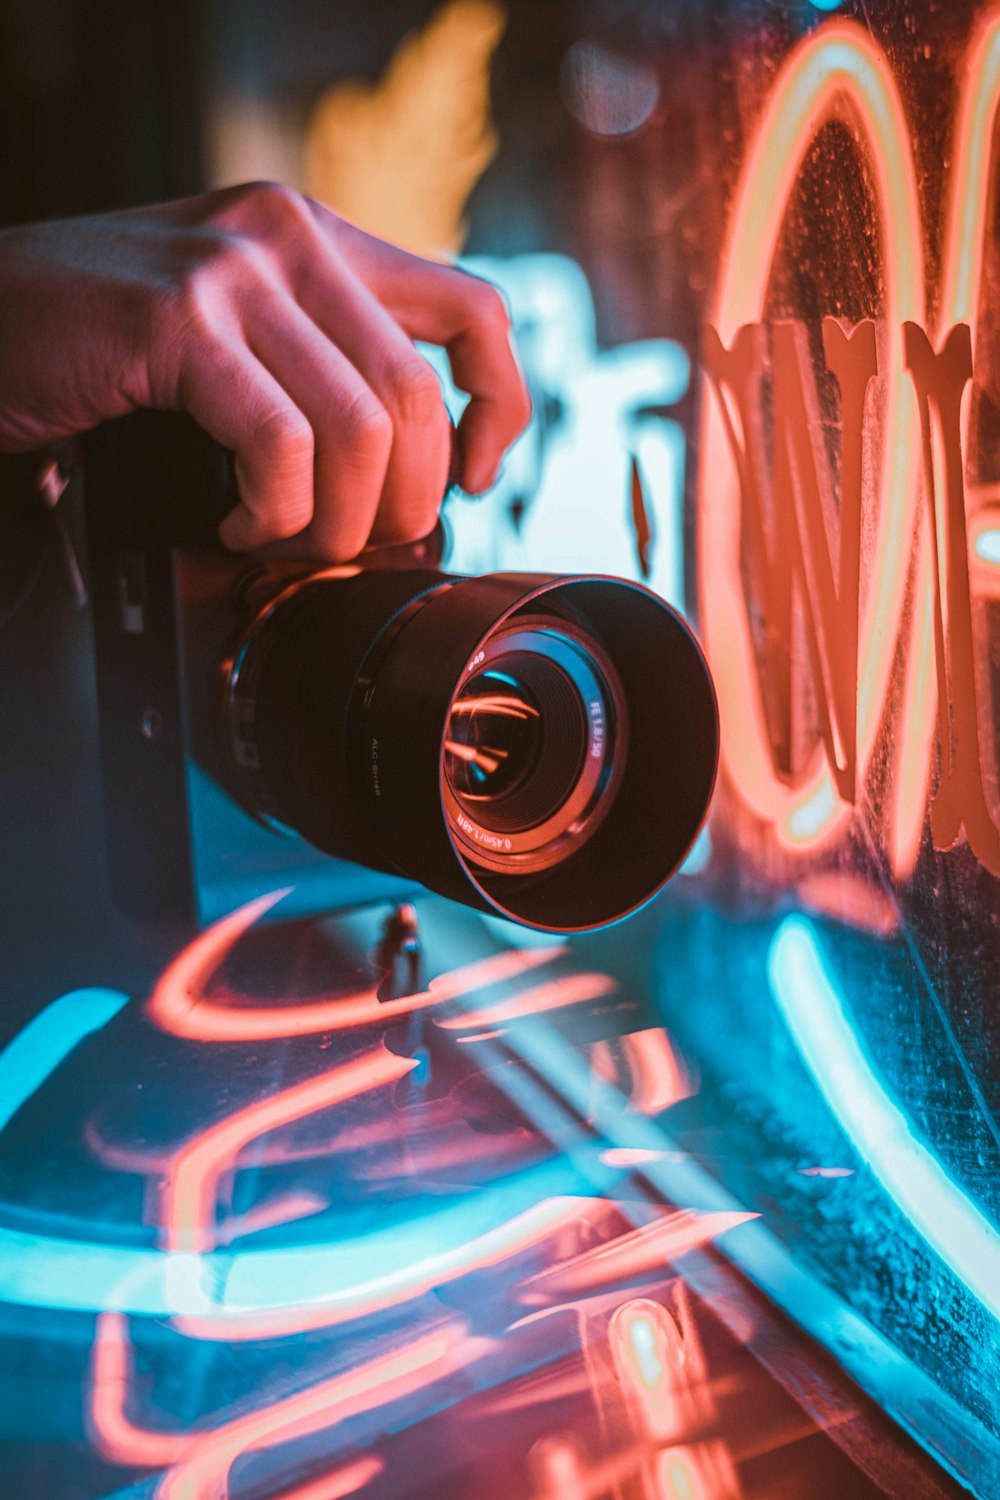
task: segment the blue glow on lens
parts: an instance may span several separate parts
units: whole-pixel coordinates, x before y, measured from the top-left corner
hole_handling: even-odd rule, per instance
[[[994,1316],[1000,1318],[1000,1235],[945,1170],[940,1161],[917,1136],[909,1120],[884,1087],[862,1045],[811,924],[806,918],[796,916],[785,919],[774,934],[768,954],[768,977],[777,1006],[813,1079],[844,1133],[889,1196],[946,1265]]]

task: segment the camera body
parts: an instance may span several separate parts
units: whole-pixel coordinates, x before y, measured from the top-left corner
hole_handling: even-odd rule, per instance
[[[718,763],[718,720],[709,669],[685,621],[650,591],[620,579],[590,575],[448,574],[440,569],[442,529],[422,543],[365,554],[361,564],[328,569],[234,558],[215,541],[217,524],[238,498],[230,457],[183,415],[140,412],[97,428],[84,442],[84,460],[111,884],[119,904],[134,916],[209,923],[257,895],[290,886],[282,915],[314,913],[409,896],[421,885],[472,906],[547,931],[567,933],[607,925],[645,904],[682,862],[704,819]]]
[[[262,564],[229,554],[216,542],[216,525],[237,501],[231,458],[189,419],[178,414],[142,411],[99,427],[84,439],[88,553],[92,598],[109,875],[113,896],[123,911],[140,921],[167,920],[204,927],[252,898],[286,885],[292,888],[282,904],[283,918],[320,913],[381,900],[403,899],[419,888],[413,881],[328,856],[290,829],[267,823],[246,809],[220,774],[220,698],[223,673],[240,633],[271,597],[311,571],[302,565]],[[439,561],[440,536],[409,549],[386,549],[376,563],[435,567]]]

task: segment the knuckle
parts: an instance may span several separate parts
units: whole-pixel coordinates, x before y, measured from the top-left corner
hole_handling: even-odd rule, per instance
[[[395,373],[393,398],[395,409],[404,420],[423,424],[444,419],[445,412],[440,385],[430,365],[420,359],[404,365]]]
[[[300,226],[311,220],[310,209],[304,197],[291,187],[277,181],[262,180],[248,182],[223,191],[215,218],[219,223],[234,222],[252,232],[280,231],[289,226]]]
[[[212,227],[196,231],[189,236],[182,247],[187,266],[187,278],[208,277],[228,269],[237,257],[238,249],[238,237],[228,230]]]
[[[254,202],[259,202],[278,212],[294,209],[296,212],[304,200],[296,190],[285,184],[274,180],[262,180],[251,184],[251,197]]]
[[[280,226],[289,225],[299,227],[307,221],[311,222],[311,215],[307,202],[298,191],[281,183],[270,181],[258,185],[254,200],[255,209],[259,203],[259,211]]]
[[[151,292],[151,311],[154,327],[171,333],[188,324],[209,325],[214,315],[219,314],[238,283],[259,271],[253,248],[232,234],[203,231],[179,243],[177,263],[172,273],[162,278]]]
[[[314,452],[314,435],[310,424],[304,415],[294,410],[279,407],[262,417],[255,425],[253,435],[254,443],[267,457],[270,461],[291,468],[300,469],[312,463]]]
[[[215,281],[245,281],[264,277],[268,270],[268,257],[264,249],[245,234],[239,233],[227,233],[214,237],[211,247],[204,260],[204,269],[208,277]]]
[[[380,458],[392,444],[393,424],[389,413],[373,393],[367,392],[353,399],[343,416],[341,441],[345,443],[351,454],[360,459]]]
[[[235,296],[248,287],[269,279],[269,258],[265,250],[244,233],[224,232],[206,236],[203,250],[191,273],[191,277],[197,284],[204,301],[210,302],[221,297]]]

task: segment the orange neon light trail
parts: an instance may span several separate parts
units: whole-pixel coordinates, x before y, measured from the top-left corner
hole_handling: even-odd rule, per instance
[[[401,1058],[383,1048],[236,1111],[200,1133],[174,1155],[164,1193],[165,1248],[172,1251],[198,1253],[210,1250],[215,1242],[214,1223],[219,1181],[249,1142],[274,1129],[401,1079],[417,1065],[415,1059]]]
[[[91,1361],[89,1422],[96,1447],[112,1463],[167,1469],[156,1490],[158,1500],[212,1500],[228,1493],[228,1473],[240,1455],[265,1449],[321,1431],[356,1414],[390,1403],[448,1374],[476,1356],[479,1346],[458,1324],[448,1325],[391,1353],[371,1359],[357,1367],[212,1428],[191,1433],[162,1433],[138,1426],[125,1412],[125,1396],[131,1382],[131,1358],[126,1319],[117,1313],[100,1316]]]
[[[153,1024],[175,1035],[212,1042],[245,1042],[347,1029],[384,1021],[388,1012],[373,988],[359,993],[310,1002],[272,1006],[230,1006],[203,998],[204,988],[236,942],[289,892],[282,890],[252,900],[199,935],[165,969],[150,998],[147,1013]],[[520,976],[555,959],[566,951],[563,944],[527,950],[511,949],[472,962],[431,981],[426,991],[392,1002],[391,1013],[394,1017],[461,997],[466,994]]]

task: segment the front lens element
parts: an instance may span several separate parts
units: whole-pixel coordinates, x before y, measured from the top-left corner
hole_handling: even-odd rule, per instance
[[[459,799],[478,804],[481,816],[507,802],[517,789],[523,787],[538,765],[544,740],[544,725],[540,705],[525,683],[503,664],[476,674],[466,684],[453,704],[445,740],[446,775]]]
[[[475,864],[497,871],[543,869],[566,857],[567,845],[585,842],[609,809],[615,791],[614,762],[624,756],[624,708],[613,668],[597,644],[567,622],[518,617],[479,648],[451,704],[443,746],[443,783],[445,804],[455,841]]]

